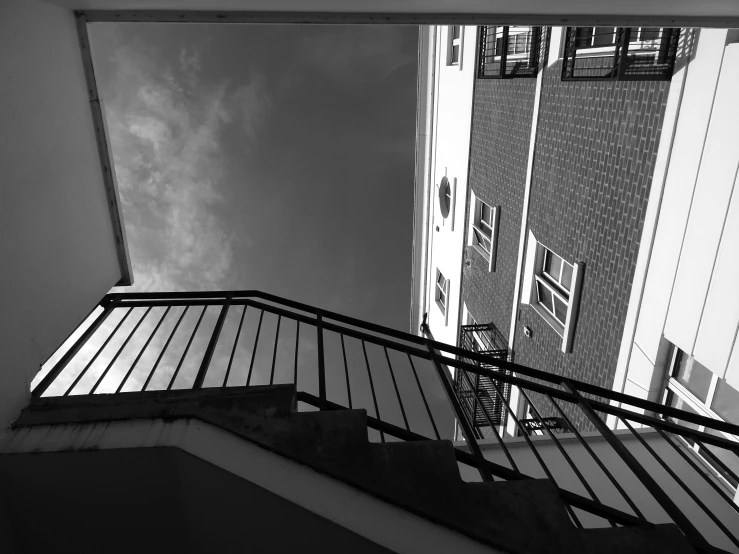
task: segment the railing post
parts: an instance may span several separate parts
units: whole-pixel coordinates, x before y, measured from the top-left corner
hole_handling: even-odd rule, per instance
[[[193,389],[201,389],[217,343],[229,309],[232,298],[232,295],[228,295],[220,312],[218,319],[197,374],[193,385]]]
[[[617,39],[615,64],[617,64],[617,80],[623,80],[627,68],[628,54],[628,50],[631,32],[631,27],[625,27],[617,29]]]
[[[701,533],[697,530],[686,516],[635,457],[631,452],[618,438],[591,406],[586,398],[581,396],[574,383],[564,377],[561,382],[566,391],[578,397],[578,405],[589,419],[618,455],[667,514],[682,531],[694,546],[699,546],[707,544]]]
[[[318,350],[318,380],[319,388],[320,410],[327,410],[328,406],[326,400],[325,365],[323,335],[323,324],[321,312],[320,310],[316,310],[316,318]]]
[[[501,54],[501,78],[505,78],[507,69],[507,60],[509,33],[509,26],[503,26],[503,35],[502,40],[503,48]]]
[[[471,452],[477,461],[477,467],[483,481],[494,481],[491,471],[487,467],[487,463],[477,442],[470,425],[453,388],[448,370],[441,362],[440,357],[427,337],[427,348],[436,369],[438,375],[443,387],[461,427],[465,439],[469,447]]]
[[[79,338],[42,380],[32,392],[32,398],[40,397],[48,388],[91,337],[105,321],[118,304],[117,300],[112,300],[107,297],[102,300],[99,306],[103,307],[103,311],[93,323]]]

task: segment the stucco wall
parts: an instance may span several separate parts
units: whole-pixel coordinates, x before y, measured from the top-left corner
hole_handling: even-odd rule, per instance
[[[4,427],[25,402],[30,381],[45,360],[80,323],[100,299],[121,277],[99,159],[74,18],[70,11],[40,2],[12,0],[0,4],[0,183],[0,258],[2,266],[0,275],[0,428]]]

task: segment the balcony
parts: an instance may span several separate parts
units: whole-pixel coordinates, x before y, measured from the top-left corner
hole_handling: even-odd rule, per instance
[[[455,394],[459,397],[461,406],[473,430],[479,438],[483,438],[482,429],[506,425],[506,413],[502,400],[510,400],[510,383],[457,369],[454,382]],[[491,322],[485,325],[473,325],[461,326],[458,345],[463,349],[483,355],[488,359],[487,363],[481,364],[471,359],[462,357],[461,360],[472,365],[480,365],[491,372],[509,372],[496,366],[494,360],[499,359],[512,361],[513,354],[508,348],[506,339]]]
[[[739,552],[739,508],[731,481],[739,471],[739,430],[736,426],[513,363],[499,336],[490,325],[465,327],[460,348],[409,334],[256,291],[233,292],[109,294],[67,346],[35,381],[30,405],[15,424],[24,434],[12,445],[29,441],[37,452],[54,424],[157,418],[206,418],[240,434],[263,433],[263,422],[236,429],[239,402],[253,394],[280,394],[281,407],[277,412],[325,412],[342,420],[350,409],[365,410],[369,442],[383,448],[417,444],[427,454],[442,455],[457,423],[464,437],[452,450],[464,482],[553,483],[568,523],[582,539],[596,541],[590,531],[629,527],[640,533],[650,533],[654,524],[674,523],[696,552]],[[484,542],[502,531],[490,532],[457,518],[454,523]],[[529,404],[530,422],[521,419],[507,392],[514,391]],[[452,371],[491,386],[462,389],[452,381]],[[511,437],[492,424],[505,413],[521,436]],[[478,411],[493,432],[488,438],[479,438]],[[410,473],[421,479],[429,469],[420,457]],[[715,454],[709,461],[688,447],[697,444]],[[300,447],[295,455],[314,456],[315,449]],[[477,402],[474,420],[464,403]],[[395,485],[386,487],[382,497],[393,497]],[[213,415],[220,408],[228,411],[223,416]],[[274,427],[284,435],[284,424]],[[414,506],[421,515],[427,508]]]
[[[480,30],[479,57],[477,78],[484,79],[535,78],[541,61],[546,59],[548,54],[550,31],[549,27],[484,26],[482,26]]]
[[[680,28],[598,27],[568,27],[566,31],[564,54],[562,69],[562,80],[574,81],[579,80],[607,80],[630,81],[653,80],[670,80],[673,72],[680,34]]]

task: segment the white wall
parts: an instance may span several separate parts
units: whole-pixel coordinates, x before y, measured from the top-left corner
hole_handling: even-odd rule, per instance
[[[673,82],[687,71],[674,135],[644,287],[622,392],[643,398],[655,399],[662,384],[660,380],[666,361],[668,340],[696,358],[714,372],[739,386],[739,369],[728,371],[731,353],[736,350],[736,335],[739,324],[739,294],[736,290],[737,253],[739,249],[739,205],[734,192],[737,167],[739,163],[739,144],[736,139],[739,117],[736,99],[739,93],[739,44],[727,44],[727,30],[701,29],[693,58],[673,78]],[[649,248],[649,242],[645,241],[640,248]],[[613,387],[620,387],[618,378]]]
[[[429,192],[431,205],[428,231],[430,247],[426,270],[427,274],[426,307],[428,314],[428,322],[435,340],[456,345],[459,322],[462,266],[465,241],[464,218],[468,187],[468,169],[476,48],[477,27],[464,27],[461,66],[446,66],[449,26],[437,27],[436,60],[436,81],[431,148],[431,166]],[[448,316],[444,315],[435,302],[436,268],[449,280]],[[447,218],[443,218],[439,207],[438,186],[445,175],[454,186],[453,191],[452,209]]]
[[[9,0],[0,4],[0,187],[0,394],[0,429],[5,427],[26,401],[30,381],[45,360],[58,347],[121,276],[96,142],[74,18],[68,10],[32,0]]]
[[[704,536],[709,537],[713,545],[731,552],[739,552],[724,536],[720,530],[644,448],[629,431],[616,431],[622,442]],[[654,450],[722,522],[728,529],[736,531],[739,527],[739,515],[657,433],[651,430],[641,430],[641,435]],[[648,520],[654,523],[670,523],[670,519],[608,443],[598,434],[590,433],[585,435],[589,445]],[[602,503],[632,514],[629,505],[579,441],[571,435],[566,435],[567,439],[559,436],[561,444]],[[537,450],[560,487],[589,498],[589,494],[555,444],[547,436],[531,437]],[[512,438],[505,441],[511,455],[521,472],[536,478],[545,478],[546,474],[523,438]],[[511,466],[498,443],[489,442],[481,445],[485,458],[507,467]],[[577,514],[585,527],[608,527],[607,521],[578,511]],[[479,475],[476,471],[460,464],[463,478],[469,481],[479,481]]]
[[[469,554],[496,554],[500,551],[373,496],[342,482],[207,423],[191,418],[183,418],[175,420],[147,419],[80,424],[39,425],[15,430],[4,440],[0,436],[0,455],[31,452],[73,452],[106,449],[175,447],[252,483],[378,544],[397,554],[448,554],[454,552]]]

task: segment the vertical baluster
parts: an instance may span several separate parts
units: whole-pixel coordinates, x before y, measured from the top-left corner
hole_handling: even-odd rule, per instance
[[[274,381],[275,364],[276,360],[276,354],[278,345],[280,328],[281,319],[282,315],[278,315],[277,327],[276,328],[275,341],[273,353],[273,357],[269,384],[272,385]]]
[[[397,399],[399,403],[405,426],[406,430],[410,430],[408,420],[406,414],[399,391],[393,369],[390,361],[388,352],[386,347],[383,347],[386,359],[389,367],[392,380],[396,394]]]
[[[190,306],[185,306],[185,308],[178,319],[169,336],[154,365],[150,371],[148,376],[143,386],[142,387],[141,391],[145,391],[149,383],[153,377],[165,353],[171,342],[171,341],[185,316],[188,311]]]
[[[693,491],[655,451],[633,427],[626,418],[618,418],[624,423],[645,449],[660,465],[670,476],[701,509],[725,535],[736,547],[739,547],[739,542],[721,521],[702,501]],[[708,545],[702,535],[700,536],[701,541],[698,545],[702,543]],[[694,532],[698,533],[697,528]]]
[[[241,315],[237,331],[232,348],[226,372],[224,378],[223,382],[222,387],[227,387],[227,384],[236,350],[246,312],[249,305],[244,304],[244,308]]]
[[[203,386],[204,380],[210,365],[215,349],[217,343],[229,309],[232,296],[227,294],[225,302],[220,312],[217,322],[213,331],[192,388],[199,389]]]
[[[32,393],[32,397],[40,397],[56,379],[80,350],[107,319],[117,305],[115,302],[104,300],[101,304],[103,311],[81,336],[77,340],[73,345],[60,359],[56,364],[39,383],[34,389]]]
[[[616,453],[628,467],[667,514],[683,532],[691,543],[695,545],[704,545],[705,541],[702,536],[663,489],[659,485],[648,472],[606,424],[589,403],[586,398],[581,395],[573,382],[563,377],[561,382],[566,391],[578,397],[578,406],[601,434],[608,442]]]
[[[131,332],[119,348],[94,385],[89,393],[90,394],[94,394],[98,387],[115,363],[123,350],[128,344],[130,340],[136,332],[144,320],[148,315],[152,308],[151,306],[146,309],[144,314],[136,324]]]
[[[381,420],[373,382],[372,375],[370,367],[366,350],[366,346],[364,340],[361,341],[368,376],[375,410],[375,414],[378,420]],[[380,433],[381,440],[384,444],[385,440],[384,434],[382,431],[379,431]]]
[[[518,471],[517,465],[516,465],[514,460],[500,434],[496,426],[489,416],[489,415],[483,407],[482,412],[494,433],[506,456],[512,468],[516,471]],[[468,386],[472,389],[472,385],[469,379],[468,372],[462,370],[457,367],[457,371],[460,371],[462,376],[466,381]]]
[[[300,321],[296,321],[296,338],[295,342],[294,365],[294,384],[297,391],[298,379],[298,363],[299,341],[299,337]]]
[[[252,375],[252,371],[255,360],[261,328],[262,323],[264,314],[264,310],[261,310],[255,341],[253,350],[247,379],[246,386],[250,386],[250,380]]]
[[[344,365],[345,371],[346,384],[348,401],[349,409],[353,409],[349,375],[346,354],[345,350],[344,335],[340,334],[341,345]]]
[[[198,330],[204,315],[207,309],[207,305],[204,305],[195,327],[189,339],[185,349],[176,368],[176,369],[171,378],[166,390],[170,390],[174,383],[183,363],[186,356],[191,346],[193,340]]]
[[[119,393],[122,389],[141,358],[148,347],[153,338],[156,334],[171,308],[171,306],[168,306],[156,326],[139,353],[126,374],[115,391],[115,393]]]
[[[487,466],[487,462],[484,457],[470,425],[458,399],[455,393],[448,370],[442,363],[438,353],[428,338],[426,341],[427,348],[442,385],[459,423],[466,441],[469,447],[471,452],[477,461],[477,468],[483,481],[494,481],[492,474]]]
[[[320,410],[324,410],[328,409],[326,401],[325,362],[324,354],[323,331],[323,324],[321,311],[317,309],[316,313],[318,352],[318,380],[319,388]]]
[[[579,441],[615,487],[637,516],[642,519],[645,519],[642,513],[620,484],[611,473],[597,455],[583,438],[579,432],[561,408],[556,400],[551,395],[547,394],[548,397],[567,424],[577,437]]]
[[[544,421],[538,409],[524,389],[519,387],[523,396],[533,411],[536,419],[549,436],[579,480],[593,500],[602,504],[588,482],[582,474],[565,449],[555,435]],[[609,518],[609,524],[614,527],[616,526],[615,522]]]
[[[428,403],[424,392],[419,379],[416,369],[412,361],[411,355],[407,353],[408,359],[412,369],[419,390],[422,397],[423,402],[431,423],[437,440],[440,440],[440,435]]]
[[[119,322],[100,348],[93,357],[78,375],[77,377],[63,395],[66,396],[74,389],[77,384],[86,373],[115,335],[119,329],[129,316],[132,310],[131,308],[124,308],[127,310],[120,322]]]

